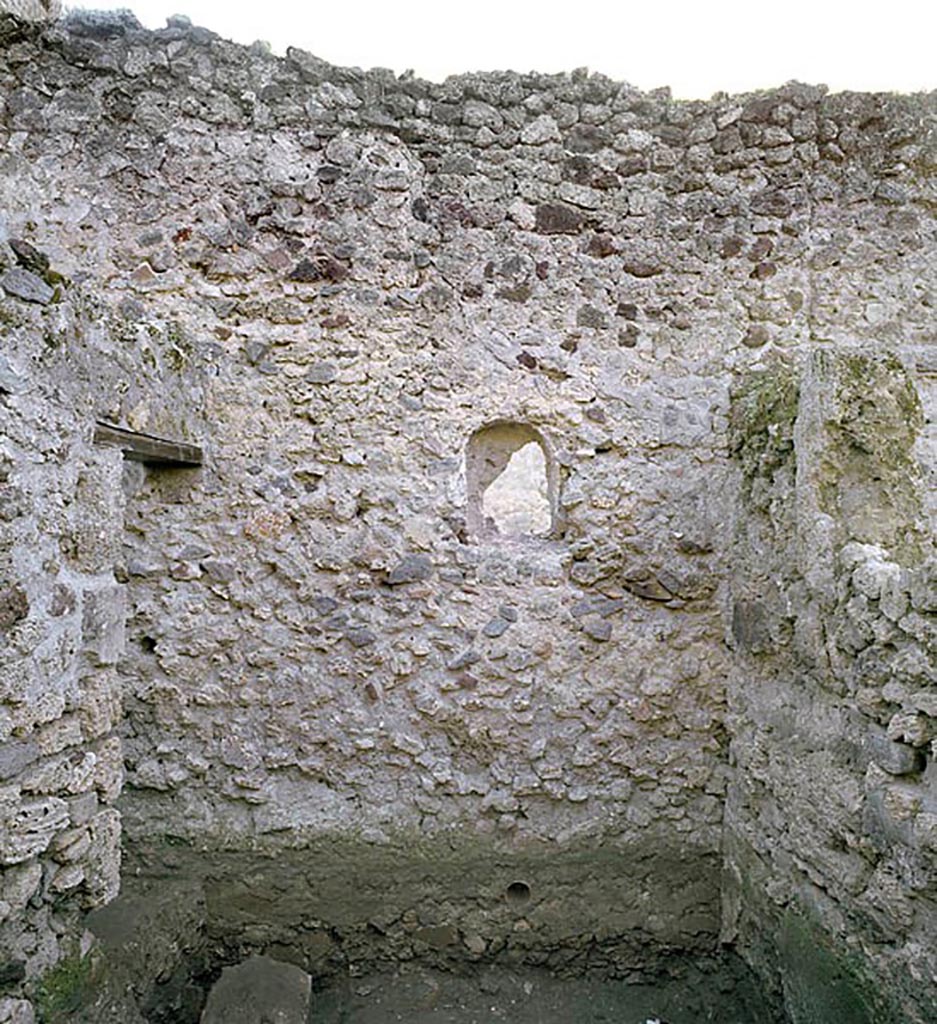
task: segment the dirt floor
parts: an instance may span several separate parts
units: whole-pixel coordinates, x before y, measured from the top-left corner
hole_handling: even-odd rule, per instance
[[[344,979],[315,994],[311,1021],[317,1024],[388,1024],[405,1021],[409,1024],[480,1024],[502,1020],[511,1024],[693,1024],[769,1024],[774,1018],[739,964],[727,963],[724,970],[683,967],[679,976],[652,985],[596,979],[562,979],[530,969],[487,968],[468,978],[420,968]]]

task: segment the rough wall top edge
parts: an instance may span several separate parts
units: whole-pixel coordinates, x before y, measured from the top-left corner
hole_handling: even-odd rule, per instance
[[[259,40],[249,45],[234,42],[206,27],[197,25],[184,15],[170,16],[164,29],[145,29],[130,9],[100,11],[92,7],[64,11],[59,0],[0,0],[0,52],[27,33],[45,29],[53,45],[63,34],[101,41],[123,38],[138,45],[158,45],[186,34],[218,48],[218,56],[231,58],[246,51],[275,63],[299,65],[307,82],[364,83],[406,83],[408,94],[432,99],[452,97],[453,92],[472,99],[473,92],[508,83],[531,91],[576,85],[592,94],[595,102],[607,102],[617,96],[644,97],[653,102],[693,108],[744,101],[785,97],[800,105],[814,105],[825,97],[841,99],[870,97],[934,99],[937,89],[905,93],[899,91],[873,92],[846,90],[831,93],[825,84],[804,83],[793,79],[775,87],[739,93],[717,92],[708,99],[674,97],[668,85],[648,91],[584,67],[553,73],[500,69],[478,70],[449,75],[442,83],[420,78],[410,70],[398,74],[385,66],[366,69],[336,65],[299,47],[288,47],[285,56],[274,55],[267,43]]]

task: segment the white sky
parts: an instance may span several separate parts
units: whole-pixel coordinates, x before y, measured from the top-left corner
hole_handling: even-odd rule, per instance
[[[737,92],[777,86],[791,79],[829,85],[832,90],[913,91],[937,89],[937,0],[716,0],[708,3],[685,0],[564,0],[382,0],[254,0],[87,0],[69,5],[105,8],[130,7],[146,27],[163,27],[167,16],[178,12],[224,36],[241,42],[268,41],[279,54],[293,44],[335,64],[364,67],[383,66],[437,80],[462,71],[504,69],[553,72],[586,67],[646,89],[669,84],[678,98],[707,98],[717,91]]]

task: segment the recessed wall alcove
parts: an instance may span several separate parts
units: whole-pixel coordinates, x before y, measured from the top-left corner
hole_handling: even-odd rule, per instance
[[[500,539],[547,538],[554,532],[556,523],[556,468],[545,439],[537,430],[527,424],[511,421],[498,421],[478,429],[469,439],[466,450],[466,480],[468,503],[467,516],[470,535],[475,539]]]

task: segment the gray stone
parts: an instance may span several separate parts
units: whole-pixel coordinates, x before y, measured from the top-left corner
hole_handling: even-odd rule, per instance
[[[409,187],[409,180],[407,174],[403,171],[392,169],[382,169],[375,175],[374,182],[374,186],[376,189],[395,192],[400,191],[407,191]]]
[[[771,644],[770,618],[767,610],[761,602],[748,600],[737,600],[733,609],[732,622],[732,632],[733,636],[742,649],[755,653],[760,653],[768,649]]]
[[[318,384],[329,384],[333,382],[337,379],[338,373],[337,367],[331,363],[318,363],[311,366],[307,371],[304,379],[311,383]]]
[[[13,865],[33,858],[47,849],[56,833],[68,826],[68,807],[65,801],[57,797],[47,797],[42,799],[28,799],[16,805],[0,803],[0,864]]]
[[[25,390],[27,383],[27,378],[7,357],[0,353],[0,393],[17,394]]]
[[[604,619],[586,618],[583,622],[583,630],[589,637],[598,642],[606,642],[610,639],[612,631],[611,623]]]
[[[419,554],[405,556],[387,575],[386,582],[392,586],[428,580],[432,576],[433,570],[432,561],[428,555]]]
[[[0,1023],[5,1024],[35,1024],[35,1016],[33,1006],[26,1000],[5,996],[0,998]]]
[[[455,946],[459,941],[459,930],[451,925],[440,925],[417,929],[413,934],[414,939],[426,944],[435,949],[442,949]]]
[[[593,613],[605,617],[622,610],[624,603],[623,599],[615,599],[600,595],[594,595],[576,602],[569,611],[575,619]]]
[[[783,192],[772,190],[764,190],[753,197],[750,204],[752,212],[775,217],[787,217],[793,208],[790,200]]]
[[[85,590],[82,596],[82,633],[85,651],[98,665],[110,665],[116,662],[123,650],[126,607],[126,594],[124,588],[118,585],[106,585]]]
[[[869,734],[866,741],[866,750],[871,759],[882,769],[892,775],[899,776],[907,775],[920,771],[924,765],[924,756],[922,751],[907,744],[889,739],[884,732],[875,731]]]
[[[88,823],[99,809],[99,800],[96,792],[89,792],[68,798],[69,818],[71,825],[76,826]]]
[[[200,1019],[203,1024],[308,1024],[311,994],[311,976],[298,967],[263,956],[255,956],[233,967],[225,968],[219,981],[213,986]]]
[[[470,647],[447,662],[446,667],[450,670],[458,670],[472,665],[478,663],[481,659],[482,655]]]
[[[50,264],[49,257],[37,249],[30,243],[22,239],[11,239],[9,243],[16,257],[18,264],[28,271],[41,276],[49,270]]]
[[[556,122],[551,116],[544,114],[525,126],[520,135],[521,142],[527,145],[540,145],[552,141],[560,141],[562,137]]]
[[[634,595],[651,601],[667,601],[673,598],[674,594],[655,577],[650,578],[630,579],[624,581],[624,586]]]
[[[127,32],[139,29],[141,24],[129,10],[102,11],[77,9],[69,11],[65,23],[70,33],[77,36],[106,40],[124,36]]]
[[[34,740],[11,740],[0,744],[0,780],[5,780],[17,775],[20,771],[38,758],[40,752]]]
[[[201,562],[200,565],[206,576],[214,582],[222,583],[226,583],[230,582],[236,578],[237,572],[236,566],[229,562],[215,559],[208,559]]]
[[[929,563],[915,570],[911,575],[910,593],[912,605],[915,610],[922,613],[937,613],[937,560],[932,560]]]
[[[588,327],[599,330],[604,329],[607,325],[607,318],[603,312],[590,305],[583,305],[577,312],[577,326]]]
[[[0,278],[0,284],[8,295],[29,302],[46,305],[50,303],[54,296],[54,290],[44,280],[33,273],[20,267],[7,270]]]
[[[255,340],[246,343],[244,350],[245,357],[250,364],[256,366],[260,364],[265,358],[271,348],[270,344]]]
[[[377,639],[377,635],[374,631],[367,628],[352,628],[346,630],[344,634],[347,640],[355,647],[361,648],[369,646],[375,643]]]

